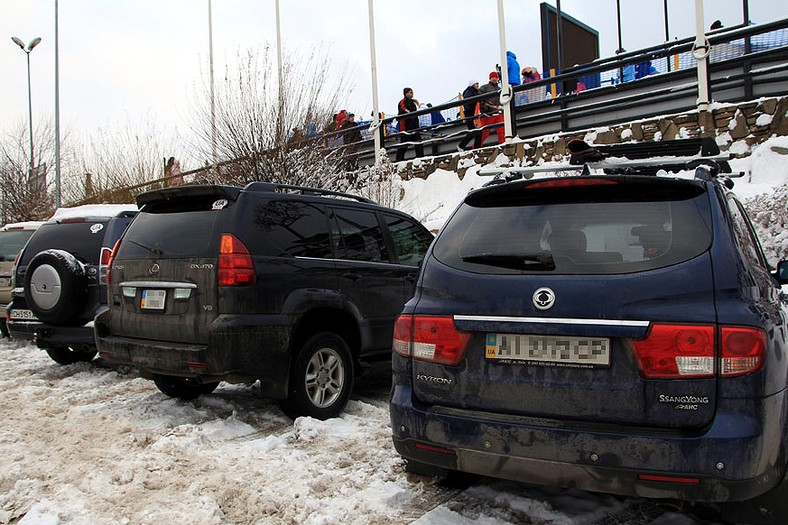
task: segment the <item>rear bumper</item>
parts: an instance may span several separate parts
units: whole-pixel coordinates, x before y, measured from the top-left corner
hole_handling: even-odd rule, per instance
[[[626,433],[622,429],[579,427],[530,418],[486,414],[461,410],[421,407],[412,402],[411,386],[395,384],[392,392],[390,412],[395,448],[404,458],[442,468],[543,485],[578,488],[591,491],[632,496],[714,502],[747,500],[761,494],[781,483],[784,473],[783,436],[785,392],[761,400],[726,400],[726,414],[719,410],[712,427],[700,434]]]
[[[144,376],[163,375],[196,378],[203,382],[224,381],[239,383],[260,380],[263,394],[268,397],[286,398],[290,365],[288,323],[274,324],[258,315],[237,315],[219,316],[210,327],[208,344],[191,344],[117,336],[110,333],[107,320],[109,312],[96,317],[95,339],[101,358],[111,364],[137,366]]]
[[[23,321],[7,320],[7,327],[12,338],[20,340],[29,340],[41,349],[68,347],[74,349],[96,351],[93,333],[93,328],[91,324],[80,326],[54,326],[36,321]]]

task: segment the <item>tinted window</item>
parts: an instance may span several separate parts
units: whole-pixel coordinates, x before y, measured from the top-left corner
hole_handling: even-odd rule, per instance
[[[55,249],[63,250],[72,253],[81,263],[98,264],[108,219],[77,222],[50,223],[42,225],[31,238],[23,254],[20,264],[27,265],[35,255],[44,250]]]
[[[14,261],[18,253],[23,247],[32,234],[34,230],[12,230],[8,231],[0,231],[0,261]]]
[[[162,212],[158,213],[140,212],[135,220],[130,225],[119,250],[118,259],[127,258],[140,258],[149,256],[153,254],[160,257],[199,256],[207,254],[218,211],[185,211],[178,213]]]
[[[278,200],[256,204],[254,215],[254,224],[245,237],[250,244],[249,248],[256,254],[275,256],[292,256],[318,258],[331,258],[332,254],[328,230],[328,223],[325,211],[322,206],[306,202]]]
[[[733,196],[729,196],[728,201],[728,207],[730,211],[736,236],[741,250],[745,258],[750,264],[764,268],[768,267],[756,235],[741,205]]]
[[[412,266],[417,266],[423,259],[429,246],[434,237],[422,226],[402,217],[388,214],[383,214],[393,241],[394,247],[399,263]]]
[[[378,262],[390,262],[381,230],[375,212],[337,208],[334,210],[337,230],[331,232],[338,247],[337,257],[343,259]]]
[[[542,190],[528,190],[526,185],[511,187],[505,192],[498,191],[469,197],[452,218],[436,241],[434,252],[437,259],[453,267],[484,273],[552,272],[574,274],[597,274],[635,272],[672,265],[692,258],[707,250],[711,242],[709,202],[704,190],[695,185],[653,183],[637,184],[616,184],[578,188],[554,188]]]

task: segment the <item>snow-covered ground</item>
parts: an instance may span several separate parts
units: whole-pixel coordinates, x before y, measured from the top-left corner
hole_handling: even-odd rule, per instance
[[[222,384],[214,394],[191,402],[176,401],[161,394],[152,382],[101,367],[99,361],[62,366],[52,362],[44,352],[26,343],[0,340],[0,523],[26,525],[103,524],[399,524],[440,525],[467,524],[490,525],[527,523],[565,525],[589,525],[597,523],[684,525],[699,523],[692,518],[644,500],[615,498],[568,490],[541,490],[514,483],[483,479],[464,489],[441,486],[431,479],[406,474],[391,442],[387,404],[389,377],[370,377],[358,387],[342,417],[323,422],[305,417],[291,422],[273,403],[258,396],[253,386]]]
[[[551,525],[631,524],[684,525],[706,522],[697,517],[645,500],[610,497],[573,490],[539,488],[483,478],[465,487],[447,487],[426,478],[406,474],[391,442],[388,413],[388,376],[369,377],[358,386],[343,416],[323,422],[303,417],[292,423],[273,402],[260,398],[253,385],[221,385],[214,394],[188,403],[167,398],[150,381],[102,367],[100,361],[64,366],[56,365],[44,352],[24,342],[1,340],[0,348],[0,524],[355,524],[490,525],[527,523]],[[455,173],[439,171],[428,179],[405,182],[403,208],[437,229],[468,190],[484,183],[472,167],[461,182]],[[737,182],[738,193],[748,200],[778,195],[788,180],[788,138],[782,136],[759,146],[749,158],[734,161],[734,169],[753,172]],[[774,217],[762,216],[758,226],[765,245],[773,254],[788,251],[788,239]],[[769,215],[768,205],[759,212]]]

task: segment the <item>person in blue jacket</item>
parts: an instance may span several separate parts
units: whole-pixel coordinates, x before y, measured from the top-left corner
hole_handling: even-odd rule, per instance
[[[507,59],[508,77],[508,81],[511,86],[516,86],[521,84],[520,77],[520,66],[514,53],[510,51],[507,51]]]

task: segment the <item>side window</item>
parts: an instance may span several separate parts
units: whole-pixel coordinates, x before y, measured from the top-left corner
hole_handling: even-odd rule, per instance
[[[749,263],[768,269],[768,265],[764,256],[757,237],[743,208],[740,202],[732,196],[728,196],[728,207],[730,211],[736,235],[742,252]]]
[[[332,258],[326,213],[323,207],[304,202],[275,200],[258,205],[255,211],[256,239],[263,255],[321,258]]]
[[[332,232],[337,248],[337,257],[342,259],[377,262],[390,262],[381,230],[375,212],[342,208],[334,208],[337,230]]]
[[[397,257],[400,264],[412,266],[417,266],[423,259],[434,237],[426,229],[410,220],[403,217],[388,214],[384,214],[385,220],[392,238]]]

